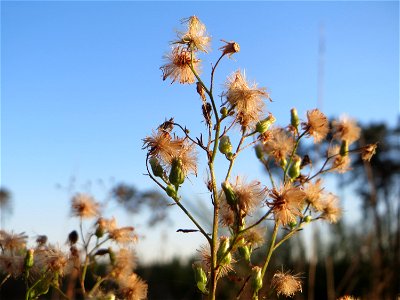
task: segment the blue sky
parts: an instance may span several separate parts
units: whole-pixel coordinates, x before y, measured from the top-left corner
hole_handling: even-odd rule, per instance
[[[175,120],[187,125],[194,133],[204,129],[199,112],[200,104],[192,86],[171,85],[162,81],[160,67],[163,63],[162,55],[169,50],[169,42],[175,38],[174,30],[181,28],[180,19],[196,14],[206,25],[213,38],[213,52],[203,58],[203,75],[207,77],[210,65],[219,55],[220,39],[234,40],[240,44],[242,50],[233,59],[223,61],[216,75],[216,88],[221,89],[227,75],[239,68],[246,69],[247,77],[268,88],[274,101],[268,107],[282,125],[288,122],[290,108],[296,107],[301,115],[317,105],[318,46],[321,26],[323,26],[326,49],[324,56],[324,100],[321,108],[329,117],[346,113],[364,123],[384,121],[395,125],[399,114],[399,2],[115,2],[107,1],[69,2],[1,1],[1,185],[13,191],[14,213],[7,221],[6,228],[26,232],[30,235],[48,233],[51,239],[64,242],[64,235],[75,226],[69,218],[69,193],[55,186],[68,186],[71,177],[76,177],[76,191],[88,191],[103,197],[105,192],[96,183],[100,178],[108,188],[115,182],[129,182],[142,189],[155,187],[143,174],[145,152],[141,150],[142,138],[167,117],[175,116]],[[143,244],[160,247],[146,230],[142,218],[133,219],[115,206],[109,213],[119,215],[122,223],[133,224],[145,237]],[[259,164],[246,159],[238,162],[236,171],[263,176]],[[188,240],[172,235],[168,256]],[[174,212],[177,227],[184,225],[189,226],[178,212]],[[205,173],[200,172],[199,179],[200,184]],[[157,230],[157,236],[163,236],[163,230]]]

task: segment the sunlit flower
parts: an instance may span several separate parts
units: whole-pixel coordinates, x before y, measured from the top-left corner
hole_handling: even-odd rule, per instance
[[[224,95],[225,95],[231,108],[234,108],[236,113],[236,121],[241,125],[243,130],[250,127],[254,127],[256,123],[260,121],[262,117],[265,105],[263,99],[263,98],[270,99],[269,94],[267,93],[265,88],[257,88],[257,83],[253,83],[250,87],[245,78],[245,75],[238,70],[229,77],[226,84],[227,90]]]
[[[271,202],[267,202],[267,205],[272,208],[276,221],[280,223],[284,226],[293,222],[296,222],[296,217],[302,215],[301,211],[306,195],[300,188],[293,186],[289,183],[280,188],[280,191],[274,188],[270,191],[269,196],[273,201]]]
[[[304,185],[303,190],[305,192],[306,196],[306,201],[312,205],[317,211],[321,211],[322,207],[322,199],[323,187],[321,187],[322,183],[322,179],[319,179],[314,182],[316,183],[308,182]]]
[[[331,193],[328,193],[325,197],[323,205],[322,213],[322,217],[331,223],[338,223],[336,222],[340,219],[342,212],[342,210],[339,204],[339,200],[337,196]]]
[[[17,252],[22,250],[25,249],[28,236],[23,233],[16,234],[12,232],[10,233],[7,232],[3,230],[0,230],[0,246],[3,250],[7,250],[13,252]]]
[[[179,43],[188,45],[188,49],[199,50],[199,51],[208,52],[211,39],[208,35],[206,31],[206,26],[200,21],[198,17],[192,16],[182,21],[187,24],[187,31],[182,33],[183,32],[178,32]]]
[[[322,112],[317,109],[313,109],[313,110],[307,112],[307,117],[308,121],[302,124],[304,130],[306,130],[308,135],[312,136],[314,139],[314,143],[318,143],[320,142],[325,138],[329,131],[329,123],[327,118]]]
[[[373,144],[369,144],[361,148],[361,154],[362,160],[367,161],[369,162],[374,154],[376,153],[377,143]]]
[[[96,200],[92,197],[88,195],[84,194],[76,194],[72,199],[72,215],[75,216],[82,218],[90,218],[95,217],[99,215],[99,203],[95,201]]]
[[[288,135],[288,133],[282,128],[277,127],[272,129],[268,132],[270,133],[268,137],[264,142],[264,148],[266,152],[270,155],[274,157],[274,158],[278,164],[282,161],[286,159],[292,153],[294,146],[294,141],[292,137]]]
[[[228,55],[228,57],[230,57],[235,53],[236,53],[240,51],[240,47],[238,43],[232,41],[228,42],[224,40],[220,40],[226,44],[218,49],[222,51],[222,55]]]
[[[171,78],[173,84],[177,79],[180,84],[191,84],[195,82],[196,78],[191,68],[191,61],[194,69],[198,75],[199,73],[199,66],[200,60],[195,57],[195,54],[180,46],[175,46],[172,51],[164,56],[166,63],[160,68],[163,73],[163,80],[166,80],[167,78]]]
[[[343,140],[347,141],[349,145],[355,141],[359,139],[361,130],[360,127],[357,126],[356,121],[351,119],[347,117],[343,117],[338,121],[334,120],[332,123],[333,126],[334,138],[338,140]]]
[[[291,297],[295,295],[294,294],[298,292],[302,292],[301,280],[300,279],[298,275],[293,275],[289,272],[277,271],[274,275],[271,282],[271,286],[276,290],[278,296],[282,294],[283,295],[287,297]]]
[[[118,280],[119,288],[119,295],[121,299],[130,300],[143,300],[147,299],[147,294],[148,286],[145,281],[142,280],[137,274],[133,273],[131,274],[123,277]]]

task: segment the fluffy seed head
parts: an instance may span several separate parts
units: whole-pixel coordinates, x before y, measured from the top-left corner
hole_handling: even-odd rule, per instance
[[[323,212],[322,217],[326,220],[331,223],[337,223],[337,222],[340,218],[342,214],[342,210],[339,204],[339,200],[337,196],[331,193],[330,193],[326,195],[323,203],[323,207],[322,212]]]
[[[294,145],[294,141],[292,137],[288,135],[288,134],[283,128],[277,127],[268,131],[268,135],[264,141],[264,150],[275,159],[275,161],[279,164],[284,160],[292,153]]]
[[[300,279],[298,275],[293,275],[289,272],[277,271],[274,275],[271,282],[271,286],[276,290],[278,296],[282,294],[283,295],[287,297],[291,297],[295,295],[294,294],[298,292],[302,292],[301,280]]]
[[[99,215],[99,206],[100,206],[98,202],[96,202],[94,198],[86,194],[76,194],[72,199],[72,206],[71,204],[72,211],[72,215],[75,216],[82,218],[90,218],[95,217]]]
[[[178,32],[179,41],[176,43],[188,45],[187,46],[188,49],[199,50],[199,51],[208,52],[210,47],[211,38],[206,31],[206,27],[200,20],[197,16],[192,16],[185,19],[181,22],[187,24],[187,32]]]
[[[308,121],[307,122],[302,124],[304,130],[306,130],[308,135],[313,137],[314,139],[314,143],[318,143],[320,142],[325,138],[329,131],[329,123],[327,118],[322,112],[317,109],[313,109],[313,110],[307,112],[307,117]]]
[[[362,146],[361,153],[361,157],[363,161],[367,161],[369,162],[374,154],[376,153],[377,143],[373,144],[369,144],[363,147]]]
[[[349,145],[359,139],[361,130],[360,127],[357,126],[356,121],[345,116],[342,116],[339,121],[334,120],[332,124],[333,126],[334,138],[338,140],[343,140],[348,141]]]
[[[14,232],[9,233],[3,230],[0,230],[0,245],[3,250],[6,250],[12,252],[18,252],[26,248],[26,241],[28,237],[28,236],[23,233],[18,233],[20,234],[12,233]]]

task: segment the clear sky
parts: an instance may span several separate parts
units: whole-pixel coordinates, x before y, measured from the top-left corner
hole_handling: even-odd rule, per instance
[[[289,108],[296,107],[301,115],[317,105],[318,49],[321,27],[325,43],[324,66],[324,101],[321,108],[328,116],[339,116],[342,112],[354,117],[362,123],[383,121],[395,125],[399,114],[399,2],[177,2],[53,1],[40,2],[1,1],[1,185],[13,192],[14,214],[6,220],[6,228],[31,234],[48,234],[51,240],[64,243],[66,234],[75,227],[69,216],[69,193],[56,185],[69,186],[71,176],[76,178],[76,191],[89,191],[104,198],[104,191],[95,183],[100,179],[110,188],[113,182],[129,182],[144,190],[155,186],[143,175],[145,155],[141,139],[166,118],[174,116],[176,121],[187,125],[194,133],[204,129],[200,114],[200,102],[192,86],[171,85],[163,80],[159,68],[163,63],[162,55],[169,51],[169,42],[175,38],[174,30],[179,29],[181,19],[196,14],[206,25],[213,38],[213,52],[204,58],[203,75],[208,76],[209,66],[219,55],[220,39],[234,40],[240,44],[242,50],[233,59],[223,61],[216,75],[217,88],[221,88],[226,76],[238,68],[246,69],[247,77],[268,88],[274,101],[267,106],[283,126],[289,121]],[[140,254],[155,258],[163,246],[157,241],[164,231],[171,232],[165,257],[179,250],[188,254],[194,249],[181,246],[188,244],[188,237],[173,233],[175,228],[191,226],[174,210],[175,227],[147,232],[142,217],[131,218],[116,206],[107,213],[119,216],[121,224],[133,224],[144,237]],[[251,177],[264,176],[256,159],[238,161],[235,172],[251,173]],[[198,183],[202,182],[205,173],[200,170]],[[195,197],[202,198],[199,191]]]

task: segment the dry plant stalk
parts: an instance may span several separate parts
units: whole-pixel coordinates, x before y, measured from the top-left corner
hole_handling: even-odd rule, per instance
[[[202,115],[208,131],[197,137],[191,136],[188,128],[171,119],[162,123],[151,135],[144,138],[144,147],[147,151],[146,164],[149,177],[165,192],[193,223],[209,244],[201,250],[202,260],[193,265],[198,289],[211,300],[215,300],[219,279],[231,272],[235,272],[235,255],[248,261],[250,273],[245,285],[250,279],[253,300],[259,299],[262,287],[273,289],[279,295],[291,296],[302,290],[301,281],[297,275],[293,275],[288,271],[277,271],[269,285],[264,280],[271,256],[284,242],[297,233],[305,226],[318,220],[333,223],[338,221],[342,213],[338,197],[324,188],[321,176],[328,172],[344,173],[349,170],[351,153],[361,153],[364,160],[369,161],[377,145],[369,145],[362,148],[350,150],[350,145],[359,138],[360,129],[354,120],[345,118],[333,122],[331,127],[326,116],[317,109],[308,110],[305,121],[301,122],[296,109],[291,109],[291,122],[285,127],[275,126],[276,119],[266,108],[265,100],[271,100],[267,89],[247,81],[244,71],[238,70],[227,77],[224,90],[221,94],[223,100],[219,109],[215,100],[214,77],[217,68],[224,57],[230,57],[240,51],[239,44],[230,40],[220,47],[221,55],[212,66],[209,86],[200,75],[201,61],[198,56],[209,52],[211,40],[203,23],[195,15],[183,20],[185,31],[179,32],[172,44],[171,52],[165,55],[166,63],[161,67],[163,79],[182,84],[196,84],[196,90],[201,100]],[[179,189],[189,175],[197,175],[197,151],[202,151],[206,154],[209,179],[206,185],[209,191],[213,210],[211,234],[207,233],[186,206]],[[266,168],[270,181],[269,185],[256,181],[248,183],[243,177],[232,178],[233,165],[241,152],[250,146],[255,147],[257,157]],[[315,170],[311,155],[300,155],[298,150],[301,142],[311,139],[315,145],[329,138],[330,142],[323,161]],[[255,233],[266,222],[274,223],[272,236],[266,238],[269,242],[263,264],[259,266],[252,265],[251,257],[254,247],[263,243],[262,235]],[[215,171],[218,156],[229,162],[225,177],[217,179]],[[231,135],[237,135],[238,144],[234,147],[231,142]],[[223,227],[229,236],[219,235]],[[280,170],[278,175],[272,173],[271,168]]]

